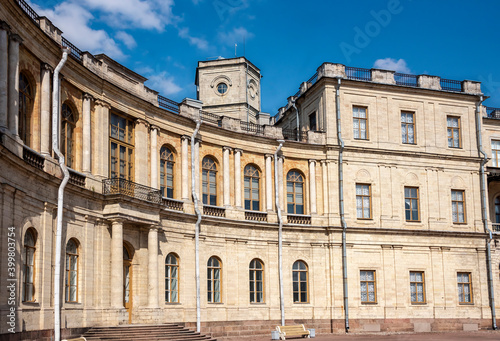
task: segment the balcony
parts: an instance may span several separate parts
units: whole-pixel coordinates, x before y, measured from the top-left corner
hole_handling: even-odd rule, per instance
[[[44,164],[45,158],[40,154],[28,147],[24,145],[23,148],[23,157],[24,161],[36,168],[42,170],[44,169]]]
[[[294,215],[288,214],[287,217],[287,223],[290,224],[310,225],[311,225],[311,216],[305,215]]]
[[[500,233],[500,223],[492,223],[492,231],[495,233]]]
[[[224,217],[226,216],[225,212],[225,208],[221,207],[208,205],[204,205],[203,208],[203,215],[219,217]]]
[[[76,171],[72,169],[68,168],[68,169],[70,176],[70,177],[68,182],[74,185],[82,187],[85,187],[86,180],[86,176],[83,174]]]
[[[162,202],[163,206],[167,209],[179,211],[183,212],[184,210],[183,205],[183,201],[179,200],[171,199],[173,198],[162,197]]]
[[[245,211],[245,220],[254,221],[267,222],[267,214],[266,212],[252,211]]]
[[[162,204],[162,195],[160,190],[139,184],[133,182],[125,179],[117,178],[110,179],[106,179],[102,181],[103,186],[103,190],[102,192],[104,195],[119,194],[154,203]]]

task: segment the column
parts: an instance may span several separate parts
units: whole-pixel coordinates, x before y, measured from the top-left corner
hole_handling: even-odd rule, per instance
[[[45,63],[41,67],[41,106],[40,129],[40,140],[41,154],[46,155],[46,156],[50,155],[51,145],[51,74],[53,70],[51,66]]]
[[[151,308],[158,308],[158,244],[158,228],[150,228],[148,235],[148,254],[149,258],[148,267],[148,306]]]
[[[151,156],[151,187],[157,189],[159,188],[158,183],[158,156],[159,152],[157,146],[157,134],[159,130],[159,127],[152,125],[151,125],[150,130],[150,134]]]
[[[95,117],[95,123],[94,129],[91,130],[92,140],[97,142],[92,144],[93,150],[91,154],[92,158],[92,166],[94,174],[101,178],[108,178],[109,174],[109,122],[109,115],[110,105],[102,100],[95,100],[95,109],[94,113]]]
[[[8,75],[8,33],[10,30],[9,26],[3,21],[0,21],[0,61],[3,61],[0,64],[0,131],[6,131],[8,127],[8,81],[7,83]]]
[[[120,220],[113,220],[112,223],[111,255],[111,308],[123,308],[123,246],[123,222]]]
[[[317,212],[317,206],[316,201],[317,203],[316,188],[316,160],[309,160],[309,176],[310,198],[310,214],[316,214]]]
[[[322,160],[320,161],[322,168],[322,172],[323,192],[323,214],[326,215],[329,213],[328,204],[329,199],[328,190],[329,185],[328,180],[327,160]]]
[[[235,149],[234,152],[234,165],[235,197],[235,206],[240,208],[242,207],[242,203],[241,180],[241,158],[242,150],[240,149]]]
[[[265,162],[266,170],[265,168],[266,180],[266,207],[267,211],[272,211],[273,209],[273,183],[272,178],[273,180],[272,171],[272,163],[273,155],[271,154],[265,154]]]
[[[8,68],[8,108],[9,106],[8,123],[9,129],[12,135],[17,136],[19,135],[19,87],[19,45],[22,41],[21,37],[15,33],[10,36],[9,48],[8,51],[9,55],[8,59],[9,63]]]
[[[283,170],[284,156],[279,154],[278,159],[278,193],[280,206],[281,210],[286,212],[287,211],[285,206],[284,197],[284,188],[285,190],[284,177]]]
[[[82,114],[83,122],[82,147],[83,151],[82,170],[85,173],[89,174],[91,171],[91,102],[94,98],[89,94],[84,92],[83,99],[83,110]]]
[[[201,142],[197,137],[195,140],[195,158],[194,162],[195,168],[195,190],[198,196],[200,203],[202,203],[202,195],[200,187],[200,161],[199,157],[200,143]]]
[[[135,172],[134,182],[147,186],[148,184],[148,172],[147,168],[148,162],[148,149],[147,151],[148,143],[147,139],[148,137],[148,133],[149,123],[142,119],[136,119],[135,124],[135,160],[134,164]]]
[[[225,207],[231,206],[230,205],[230,171],[229,156],[232,149],[229,147],[223,147],[223,203]]]
[[[181,182],[182,190],[181,188],[182,194],[182,200],[189,200],[189,168],[188,164],[189,160],[188,155],[188,150],[189,136],[183,135],[181,138],[181,170],[182,184]]]

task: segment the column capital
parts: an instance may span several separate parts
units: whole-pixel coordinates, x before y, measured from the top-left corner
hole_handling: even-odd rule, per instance
[[[47,63],[42,63],[41,66],[41,71],[47,71],[51,73],[55,72],[54,71],[53,67]]]
[[[119,224],[123,225],[126,220],[127,219],[121,218],[111,218],[109,219],[108,219],[111,223],[113,225]]]
[[[23,40],[20,35],[13,33],[11,34],[10,35],[10,40],[14,41],[15,42],[22,43],[23,41]]]
[[[234,153],[239,153],[240,155],[244,152],[243,151],[242,149],[234,148]]]
[[[145,126],[147,128],[151,127],[150,126],[150,125],[146,120],[141,118],[138,118],[134,121],[135,125],[136,126],[137,126],[141,124]]]
[[[84,100],[88,100],[93,101],[94,99],[94,97],[90,94],[86,92],[83,93],[83,98]]]
[[[159,232],[161,228],[159,225],[150,225],[148,229],[149,232]]]
[[[191,137],[187,135],[181,135],[181,141],[187,140],[188,142],[191,138]]]
[[[285,160],[285,156],[282,154],[281,154],[277,156],[278,160],[280,161],[284,161]]]
[[[96,99],[98,100],[95,100],[95,104],[99,106],[104,107],[108,109],[111,109],[111,105],[108,103],[100,99]]]
[[[234,149],[232,148],[227,146],[223,146],[223,151],[229,151],[229,153]]]
[[[274,154],[264,154],[265,158],[269,158],[268,157],[272,159],[274,158]]]
[[[325,165],[330,161],[326,160],[320,160],[320,163],[323,165]]]
[[[311,163],[315,163],[318,161],[314,159],[310,159],[308,161],[311,165]]]
[[[11,29],[9,25],[4,21],[0,20],[0,30],[4,30],[8,32],[10,32]]]
[[[150,129],[151,131],[154,130],[160,131],[160,127],[156,125],[152,124],[150,124]]]

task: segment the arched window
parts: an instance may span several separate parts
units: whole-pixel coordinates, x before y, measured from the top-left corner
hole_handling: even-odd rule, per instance
[[[30,228],[26,232],[24,239],[23,252],[24,263],[23,264],[23,302],[30,302],[34,301],[34,260],[36,248],[35,249],[36,241],[36,235],[34,230]]]
[[[173,170],[174,164],[174,156],[171,150],[167,147],[163,146],[160,151],[160,188],[163,196],[169,198],[173,198],[174,188]]]
[[[203,200],[203,204],[208,205],[217,205],[217,187],[216,180],[217,168],[214,160],[209,157],[204,157],[202,163],[202,186]]]
[[[74,166],[74,131],[76,124],[76,114],[70,105],[65,102],[62,106],[61,119],[61,150],[65,158],[65,163],[68,167],[73,168]]]
[[[264,303],[264,281],[263,277],[264,267],[262,262],[258,259],[254,259],[250,262],[249,271],[250,298],[250,303]]]
[[[78,296],[78,245],[74,239],[70,239],[67,244],[66,249],[66,271],[65,294],[65,298],[66,302],[77,302]]]
[[[30,145],[30,128],[31,118],[33,107],[33,98],[34,92],[31,83],[28,78],[25,74],[21,72],[19,76],[19,135],[26,145]]]
[[[298,260],[293,265],[292,277],[293,275],[293,303],[308,303],[308,268],[305,262]]]
[[[290,171],[287,175],[287,212],[290,214],[304,214],[304,177],[297,171]]]
[[[497,196],[495,199],[495,223],[499,224],[500,222],[500,196]]]
[[[259,191],[259,187],[260,175],[258,169],[252,165],[247,165],[244,170],[244,186],[245,208],[247,210],[251,210],[258,211],[260,210]]]
[[[213,303],[221,303],[221,276],[222,264],[217,257],[212,257],[208,260],[207,269],[207,298],[208,302]]]
[[[167,255],[165,262],[165,302],[170,303],[178,303],[178,295],[179,287],[178,289],[179,267],[179,262],[178,257],[174,254],[171,253]]]

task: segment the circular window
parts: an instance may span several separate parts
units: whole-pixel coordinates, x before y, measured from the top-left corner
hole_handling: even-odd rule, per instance
[[[217,89],[218,93],[222,94],[223,95],[227,92],[228,88],[227,84],[223,83],[219,83],[217,86]]]

